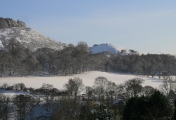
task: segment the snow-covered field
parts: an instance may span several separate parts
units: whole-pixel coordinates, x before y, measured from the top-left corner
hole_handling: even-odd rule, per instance
[[[20,91],[6,90],[0,90],[0,94],[1,93],[7,96],[11,96],[9,97],[16,95],[22,95],[20,94],[26,95],[31,93],[28,92]]]
[[[83,80],[83,84],[87,86],[93,86],[93,85],[95,78],[99,77],[100,76],[106,77],[109,81],[115,82],[117,84],[121,84],[130,79],[137,78],[141,78],[145,80],[143,86],[149,85],[155,88],[159,88],[159,85],[162,84],[162,80],[161,80],[157,78],[153,78],[142,76],[138,76],[130,74],[124,74],[112,73],[96,71],[90,71],[92,72],[88,72],[80,74],[69,76],[60,76],[42,77],[5,77],[0,78],[0,87],[3,83],[7,83],[8,85],[12,85],[16,83],[24,83],[26,87],[39,88],[41,87],[43,83],[50,84],[52,84],[55,88],[62,89],[63,89],[64,84],[67,83],[70,78],[78,77],[82,79]]]

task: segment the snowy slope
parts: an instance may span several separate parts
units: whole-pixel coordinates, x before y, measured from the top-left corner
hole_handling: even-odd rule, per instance
[[[14,27],[12,28],[0,29],[0,50],[4,49],[5,46],[8,45],[10,39],[14,38],[14,39],[18,41],[23,45],[33,51],[38,50],[36,49],[46,47],[49,48],[59,50],[63,49],[66,45],[62,43],[57,42],[50,39],[49,38],[42,35],[38,33],[30,28],[22,27]]]
[[[40,88],[41,87],[43,83],[50,84],[51,84],[55,87],[59,89],[63,89],[63,85],[71,78],[78,77],[82,79],[84,84],[84,85],[89,86],[93,86],[93,85],[95,78],[96,78],[100,76],[106,77],[109,81],[112,81],[116,83],[117,84],[121,84],[130,79],[137,78],[135,77],[141,78],[145,80],[143,86],[149,85],[155,88],[159,88],[159,84],[160,86],[162,84],[162,80],[161,80],[157,78],[151,78],[143,76],[139,76],[128,74],[124,74],[112,73],[96,71],[92,71],[90,72],[84,73],[71,76],[63,76],[45,77],[14,77],[0,78],[0,86],[4,84],[2,83],[7,83],[8,85],[12,85],[16,83],[24,83],[26,87]]]

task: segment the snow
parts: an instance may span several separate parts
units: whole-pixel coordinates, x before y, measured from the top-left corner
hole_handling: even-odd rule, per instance
[[[20,28],[16,27],[12,27],[14,28],[2,29],[1,28],[0,35],[0,40],[2,44],[0,44],[0,49],[2,49],[7,45],[9,40],[13,38],[14,38],[21,43],[21,44],[30,49],[33,51],[38,49],[39,48],[47,47],[53,49],[58,50],[62,50],[66,45],[62,43],[54,41],[54,40],[49,39],[49,38],[42,35],[35,31],[30,28],[22,27]]]
[[[1,93],[5,95],[10,97],[15,95],[19,95],[24,94],[22,95],[30,94],[27,92],[21,91],[7,90],[0,90],[0,94]]]
[[[112,54],[126,55],[139,54],[137,51],[135,51],[131,50],[133,51],[125,49],[123,47],[111,45],[112,44],[101,44],[99,45],[95,44],[94,46],[90,48],[90,52],[93,54],[101,53],[106,52],[108,52]]]
[[[2,43],[2,41],[0,41],[0,49],[1,51],[3,47],[4,47]]]
[[[148,85],[149,85],[155,88],[159,88],[159,85],[162,84],[163,81],[157,78],[152,78],[143,76],[139,76],[130,74],[110,73],[111,72],[90,71],[92,72],[88,72],[80,74],[69,76],[63,76],[39,77],[1,77],[0,80],[0,86],[6,83],[9,85],[13,85],[16,83],[24,83],[26,87],[40,88],[41,87],[43,83],[51,84],[55,87],[59,89],[63,89],[63,85],[71,78],[78,77],[82,79],[84,84],[85,85],[89,86],[93,86],[93,85],[95,78],[99,77],[100,76],[106,77],[109,81],[112,81],[116,83],[117,84],[121,84],[130,79],[137,78],[141,78],[145,80],[143,86]],[[34,116],[29,116],[29,118],[32,117],[36,118],[42,116],[42,115],[46,116],[50,116],[52,109],[51,105],[48,106],[48,107],[42,103],[44,103],[45,102],[40,102],[40,104],[35,105],[33,109],[34,114],[32,115]],[[27,92],[14,91],[4,90],[0,90],[0,93],[2,93],[10,97],[15,95],[24,94],[30,94]],[[114,101],[114,104],[118,104],[121,99],[118,99]],[[94,109],[90,112],[96,112],[96,110]],[[14,118],[12,118],[12,120],[16,119]],[[52,102],[51,103],[52,105]],[[46,108],[47,107],[47,110]]]
[[[112,73],[106,72],[94,71],[90,71],[92,72],[88,72],[80,74],[69,76],[61,76],[39,77],[4,77],[0,78],[0,86],[6,83],[9,85],[13,85],[16,83],[24,83],[26,87],[39,88],[41,87],[43,83],[50,84],[51,84],[56,88],[60,89],[64,89],[64,84],[67,83],[70,78],[78,77],[82,79],[85,86],[93,86],[93,85],[95,78],[99,77],[100,76],[106,77],[108,80],[114,82],[118,85],[118,84],[122,84],[129,80],[130,79],[137,78],[141,78],[145,80],[143,86],[144,86],[148,85],[153,87],[157,89],[159,88],[159,85],[161,85],[163,81],[163,80],[156,78],[152,78],[143,76],[139,76],[130,74],[126,74]]]
[[[94,54],[100,53],[103,52],[111,52],[112,54],[116,54],[120,52],[120,51],[124,49],[124,48],[116,46],[114,46],[110,44],[102,44],[98,45],[94,45],[92,48],[91,46],[91,53]]]

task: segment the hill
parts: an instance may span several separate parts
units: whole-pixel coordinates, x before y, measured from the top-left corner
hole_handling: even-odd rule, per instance
[[[19,43],[27,48],[28,48],[32,51],[35,51],[40,48],[50,48],[56,50],[60,50],[64,48],[67,45],[60,42],[55,42],[57,41],[52,40],[49,38],[44,36],[39,33],[28,27],[26,27],[25,23],[21,21],[15,21],[9,18],[0,18],[0,50],[3,50],[9,43],[9,41],[13,39],[14,40],[18,41]]]
[[[119,46],[115,46],[110,44],[98,44],[100,45],[96,44],[94,45],[90,48],[90,52],[93,54],[101,53],[105,52],[106,53],[116,54],[125,55],[134,54],[138,54],[138,52],[133,50],[128,50],[123,48]]]

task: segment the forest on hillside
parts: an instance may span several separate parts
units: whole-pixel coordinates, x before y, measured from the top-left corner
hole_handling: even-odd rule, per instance
[[[80,42],[75,46],[72,44],[70,44],[62,50],[59,51],[47,48],[42,48],[35,51],[31,51],[23,46],[18,42],[13,39],[9,42],[5,49],[0,51],[0,76],[20,76],[37,75],[35,76],[44,75],[59,75],[63,76],[66,75],[77,74],[88,71],[95,70],[113,72],[120,72],[125,73],[138,74],[150,76],[159,76],[157,77],[165,76],[176,75],[175,68],[176,70],[176,60],[175,56],[167,54],[149,54],[143,55],[145,54],[139,55],[124,55],[105,53],[94,54],[90,54],[88,45],[84,42]]]

